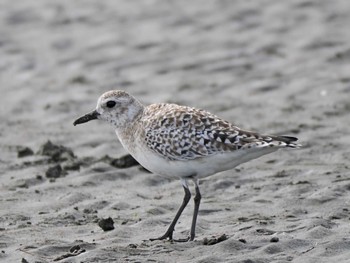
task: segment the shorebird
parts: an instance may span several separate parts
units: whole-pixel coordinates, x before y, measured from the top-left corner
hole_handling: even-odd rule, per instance
[[[180,178],[185,193],[183,201],[173,220],[164,235],[150,240],[161,240],[166,239],[173,240],[173,233],[177,222],[191,197],[188,181],[193,181],[195,189],[193,217],[189,237],[177,241],[194,241],[196,224],[201,198],[199,186],[199,179],[212,175],[219,172],[232,169],[238,165],[272,152],[282,148],[297,148],[301,145],[296,144],[297,138],[289,136],[264,135],[254,132],[243,130],[233,124],[218,117],[204,110],[174,104],[162,103],[145,106],[138,100],[124,91],[118,90],[112,90],[101,95],[98,100],[96,109],[74,121],[74,125],[80,124],[97,119],[105,121],[111,124],[124,148],[146,169],[156,174]]]

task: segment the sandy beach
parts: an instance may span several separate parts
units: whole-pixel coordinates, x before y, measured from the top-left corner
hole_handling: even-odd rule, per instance
[[[49,262],[164,262],[311,263],[350,262],[350,19],[350,2],[346,0],[324,0],[198,1],[127,0],[83,1],[34,0],[20,1],[1,0],[0,8],[0,262],[44,263]],[[123,168],[120,158],[127,154],[108,124],[97,121],[74,127],[73,120],[95,108],[97,99],[102,93],[112,89],[125,90],[144,103],[170,102],[205,109],[245,129],[270,134],[280,134],[298,137],[303,148],[278,151],[200,181],[202,200],[197,225],[197,236],[193,242],[148,241],[165,232],[183,199],[181,182],[149,173],[139,166]],[[194,207],[192,200],[176,226],[175,238],[187,237]],[[99,225],[102,219],[113,219],[114,229],[105,232]]]

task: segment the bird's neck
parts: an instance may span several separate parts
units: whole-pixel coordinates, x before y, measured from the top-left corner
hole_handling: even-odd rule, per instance
[[[128,122],[124,125],[123,126],[115,127],[115,131],[121,143],[126,150],[128,152],[135,157],[134,155],[136,152],[137,144],[139,143],[138,141],[139,135],[144,132],[143,131],[142,127],[140,127],[139,122],[140,118],[141,118],[143,113],[138,113],[133,120]]]
[[[113,112],[109,115],[105,114],[105,120],[112,125],[113,128],[117,130],[126,130],[135,123],[137,123],[143,114],[144,110],[144,106],[140,103],[138,102],[134,104],[127,107],[119,107],[118,110],[117,116],[115,116]]]

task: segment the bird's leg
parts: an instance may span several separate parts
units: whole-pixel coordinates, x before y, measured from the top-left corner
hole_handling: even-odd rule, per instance
[[[185,192],[184,198],[182,203],[177,213],[174,218],[165,234],[160,237],[156,238],[150,239],[151,241],[158,240],[163,240],[168,238],[169,240],[173,240],[173,234],[175,227],[175,226],[183,211],[187,205],[191,197],[191,194],[188,188],[188,185],[186,180],[182,179],[181,181]],[[180,241],[188,241],[188,239],[184,240],[177,240]]]
[[[194,240],[195,234],[196,223],[199,209],[201,199],[201,195],[198,183],[198,179],[193,179],[193,181],[195,185],[195,189],[194,206],[194,210],[192,222],[190,234],[190,239],[188,240],[192,241]]]

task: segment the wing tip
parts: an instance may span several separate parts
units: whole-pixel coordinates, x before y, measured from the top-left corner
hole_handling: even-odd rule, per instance
[[[284,140],[284,141],[287,145],[285,146],[292,148],[298,148],[302,147],[302,145],[294,142],[298,141],[298,138],[297,137],[289,136],[281,136]]]

